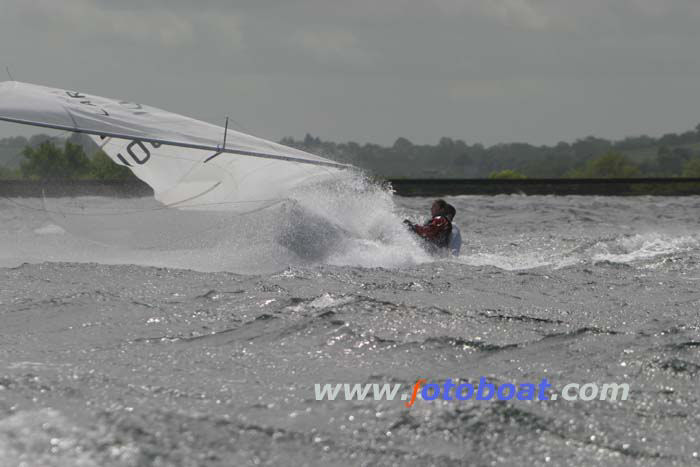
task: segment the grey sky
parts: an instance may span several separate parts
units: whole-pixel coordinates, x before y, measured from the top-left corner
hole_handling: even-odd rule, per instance
[[[134,100],[213,122],[222,122],[227,114],[249,132],[268,138],[300,137],[309,132],[324,139],[389,144],[402,135],[417,143],[435,143],[441,135],[487,144],[516,141],[545,144],[593,135],[614,138],[645,133],[656,135],[693,128],[700,120],[700,2],[696,0],[248,0],[237,1],[123,0],[0,0],[0,65],[9,66],[18,80]],[[18,133],[17,126],[2,125],[1,135]]]

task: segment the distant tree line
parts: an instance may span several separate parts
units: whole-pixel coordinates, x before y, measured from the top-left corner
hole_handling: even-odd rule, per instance
[[[561,142],[553,146],[536,146],[524,143],[498,144],[488,147],[478,143],[470,145],[459,139],[443,138],[435,145],[415,145],[405,138],[400,138],[391,146],[387,147],[374,144],[336,143],[325,141],[307,134],[303,141],[285,137],[280,143],[363,168],[373,175],[389,178],[550,178],[700,177],[700,124],[694,130],[678,134],[670,133],[658,138],[641,136],[612,141],[591,136],[571,143]],[[135,178],[129,169],[116,164],[86,136],[74,134],[68,140],[39,135],[29,138],[19,137],[0,139],[0,179],[15,178],[46,179],[70,178],[79,179],[125,180]]]
[[[283,144],[358,166],[378,176],[400,178],[484,178],[488,177],[505,178],[525,177],[538,178],[582,177],[700,177],[700,124],[694,130],[679,134],[669,133],[657,139],[647,136],[629,137],[617,142],[590,136],[571,143],[561,142],[553,146],[536,146],[525,143],[497,144],[488,148],[478,143],[470,145],[459,139],[443,138],[435,145],[415,145],[405,138],[399,138],[390,148],[374,144],[340,143],[327,142],[307,134],[303,141],[284,137]]]

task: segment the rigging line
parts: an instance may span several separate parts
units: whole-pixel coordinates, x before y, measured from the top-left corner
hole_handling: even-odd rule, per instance
[[[226,144],[227,136],[229,121],[229,117],[227,116],[226,118],[225,125],[223,142],[222,149],[225,150],[226,148]]]
[[[200,162],[202,163],[206,163],[223,153],[220,150],[205,159],[187,157],[183,155],[175,155],[164,153],[162,152],[167,150],[167,146],[165,147],[161,146],[158,152],[152,152],[150,157],[158,158],[171,159],[181,161],[188,161],[195,164],[186,175],[196,168],[196,164]],[[318,164],[317,166],[329,173],[331,173],[330,167]],[[105,142],[101,148],[103,151],[107,143]],[[108,136],[107,140],[111,142],[112,138]],[[271,164],[279,161],[277,160],[272,160]],[[219,166],[220,169],[225,170],[223,166]],[[63,133],[72,133],[67,130]],[[346,166],[346,168],[351,168],[351,166]],[[172,147],[177,148],[177,145]],[[120,144],[116,142],[113,144]]]
[[[202,163],[206,163],[217,157],[222,154],[222,153],[226,148],[227,134],[228,130],[229,118],[227,115],[225,122],[224,134],[223,141],[222,150],[218,151],[214,154],[206,158]]]
[[[203,161],[198,158],[193,158],[182,155],[175,155],[163,153],[164,150],[166,150],[162,145],[159,149],[159,152],[151,152],[151,158],[158,158],[171,159],[179,161],[186,161],[191,162],[195,164]],[[109,143],[120,144],[117,142],[111,140],[115,139],[111,137],[107,137],[106,140],[109,140],[99,147],[104,151],[104,149]],[[124,141],[123,147],[127,145]]]
[[[203,163],[222,153],[218,152],[208,158],[203,160],[199,158],[193,158],[180,155],[165,154],[161,151],[163,151],[162,145],[160,149],[159,147],[159,152],[151,152],[151,158],[156,159],[156,158],[167,159],[175,160],[180,162],[185,161],[192,163],[193,165],[178,181],[178,183],[189,174],[198,167],[198,163]],[[224,171],[233,177],[233,174],[225,167],[221,165],[217,166],[220,170]],[[116,164],[122,166],[124,165],[115,161]],[[319,166],[327,170],[329,170],[325,167]],[[110,155],[110,159],[112,159]]]
[[[214,155],[210,156],[204,160],[198,159],[191,159],[182,157],[174,156],[162,156],[165,157],[170,157],[174,159],[181,160],[187,160],[193,162],[192,166],[183,174],[173,186],[176,186],[180,183],[193,172],[198,168],[201,167],[200,163],[203,164],[209,161],[222,153],[218,150]],[[218,169],[226,174],[232,178],[235,178],[234,174],[229,170],[229,168],[222,165],[217,165]],[[160,155],[154,152],[153,156],[157,157]]]
[[[151,153],[151,157],[155,158],[170,159],[181,161],[187,161],[193,163],[192,168],[179,179],[178,183],[193,171],[197,167],[197,163],[201,162],[201,159],[197,159],[154,152],[155,153]],[[58,138],[65,137],[66,142],[68,138],[67,136],[73,132],[64,129],[57,137]],[[103,144],[97,147],[103,151],[106,146],[113,139],[108,136]],[[23,157],[22,153],[14,155],[13,161]],[[227,169],[220,167],[220,169],[232,175]],[[114,161],[115,164],[122,165]],[[108,157],[112,158],[108,153]]]
[[[9,66],[6,66],[6,71],[10,79],[10,81],[15,82],[15,80],[12,75],[10,71],[10,70]]]
[[[238,121],[231,119],[232,123],[240,130],[244,133],[249,135],[255,138],[258,142],[272,150],[279,150],[279,146],[286,148],[289,148],[294,150],[301,151],[300,149],[277,142],[272,142],[265,139],[257,135],[252,131],[240,124]]]
[[[164,145],[211,151],[215,151],[221,149],[215,146],[197,143],[191,143],[148,137],[131,135],[119,133],[82,128],[73,127],[10,117],[0,116],[0,120],[16,123],[60,130],[64,130],[93,135],[117,138],[117,139],[136,140],[143,142],[154,143]],[[259,158],[279,160],[313,165],[334,167],[341,169],[347,169],[353,167],[349,165],[331,161],[308,159],[291,156],[265,153],[253,151],[234,149],[228,149],[221,151],[225,153]]]

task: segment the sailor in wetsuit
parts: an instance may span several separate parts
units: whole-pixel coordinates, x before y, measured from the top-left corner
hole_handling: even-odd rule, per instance
[[[408,227],[425,241],[429,251],[436,252],[446,251],[449,245],[451,229],[451,223],[447,216],[448,203],[441,199],[434,201],[431,207],[431,219],[423,225],[419,225],[412,223],[409,219],[403,221]]]

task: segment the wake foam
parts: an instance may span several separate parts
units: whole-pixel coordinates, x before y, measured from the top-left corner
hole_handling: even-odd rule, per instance
[[[700,244],[697,237],[688,235],[682,236],[676,236],[660,233],[647,233],[626,236],[610,241],[599,242],[593,246],[590,252],[591,260],[595,262],[630,263],[688,251],[698,248]]]
[[[614,237],[609,239],[593,241],[582,238],[579,245],[572,249],[564,248],[563,241],[547,248],[531,246],[527,249],[509,247],[507,251],[499,252],[480,251],[464,255],[457,259],[458,262],[472,266],[491,266],[510,271],[526,270],[544,267],[559,269],[578,265],[608,263],[613,264],[627,264],[642,263],[675,255],[685,255],[700,248],[700,238],[696,235],[685,235],[657,232],[648,232]]]

